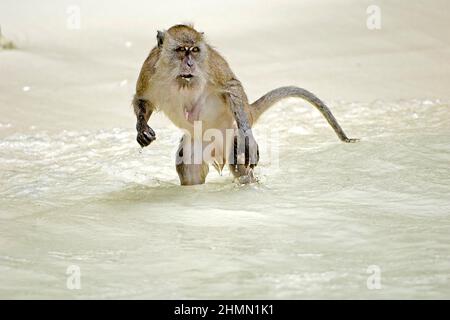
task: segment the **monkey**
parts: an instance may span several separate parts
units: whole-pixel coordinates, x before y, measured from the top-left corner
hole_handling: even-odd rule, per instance
[[[191,25],[177,24],[164,31],[157,31],[156,44],[145,60],[140,71],[132,103],[136,117],[137,141],[142,148],[147,146],[156,140],[156,133],[147,123],[155,110],[160,110],[178,127],[185,131],[178,146],[175,165],[181,185],[196,185],[205,183],[211,163],[220,174],[226,163],[234,177],[244,184],[256,181],[253,171],[259,160],[259,150],[251,128],[264,112],[277,102],[288,97],[297,97],[306,100],[319,110],[342,142],[351,143],[358,141],[347,137],[328,107],[310,91],[294,86],[283,87],[270,91],[254,102],[250,104],[242,84],[237,78],[224,58],[206,40],[203,32],[199,32]],[[200,138],[209,130],[217,130],[228,138],[224,141],[218,141],[216,147],[209,153],[209,157],[196,157],[196,153],[206,152],[204,141],[199,141],[197,129],[200,129]]]

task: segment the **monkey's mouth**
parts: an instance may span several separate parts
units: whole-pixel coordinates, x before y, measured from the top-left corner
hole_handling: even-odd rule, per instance
[[[184,74],[180,75],[180,78],[186,81],[190,81],[193,77],[193,75],[191,74]]]

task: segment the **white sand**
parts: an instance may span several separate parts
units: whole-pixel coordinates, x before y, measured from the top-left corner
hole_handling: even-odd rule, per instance
[[[366,26],[367,8],[373,1],[350,0],[337,2],[332,0],[310,1],[249,1],[244,4],[240,1],[217,2],[204,0],[195,2],[165,1],[155,5],[148,1],[97,1],[74,1],[18,2],[14,0],[5,0],[0,3],[0,20],[4,35],[13,40],[20,49],[0,52],[0,123],[11,126],[8,130],[0,130],[0,137],[32,127],[45,130],[124,127],[134,127],[134,121],[129,105],[140,66],[147,53],[155,43],[156,30],[170,27],[174,23],[190,21],[206,33],[209,39],[226,57],[248,91],[249,98],[253,100],[274,87],[293,84],[307,88],[329,102],[341,100],[352,101],[392,100],[418,98],[449,99],[450,89],[449,2],[445,0],[421,1],[374,1],[382,10],[382,30],[369,30]],[[79,5],[81,12],[81,30],[71,30],[66,27],[68,15],[65,10],[72,4]]]

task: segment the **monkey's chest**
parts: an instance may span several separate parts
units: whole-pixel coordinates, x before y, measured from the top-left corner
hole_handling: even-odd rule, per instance
[[[160,108],[177,127],[191,131],[193,130],[195,125],[202,131],[215,128],[220,129],[231,127],[232,123],[230,119],[231,114],[227,110],[225,103],[221,98],[214,94],[209,94],[206,93],[198,95],[185,95],[181,94],[172,96],[161,104]]]

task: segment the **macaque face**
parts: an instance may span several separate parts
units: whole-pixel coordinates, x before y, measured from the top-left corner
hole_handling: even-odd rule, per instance
[[[179,76],[184,80],[189,81],[196,75],[196,70],[199,66],[198,60],[200,53],[200,48],[196,44],[192,45],[187,45],[184,43],[180,43],[174,50],[174,58],[179,64],[179,71],[180,69]]]
[[[192,86],[204,79],[204,72],[203,72],[206,61],[207,51],[207,47],[203,39],[202,35],[193,29],[188,27],[182,28],[181,27],[177,30],[172,30],[170,29],[166,32],[163,49],[167,55],[168,61],[171,68],[171,74],[176,82],[183,86]]]

